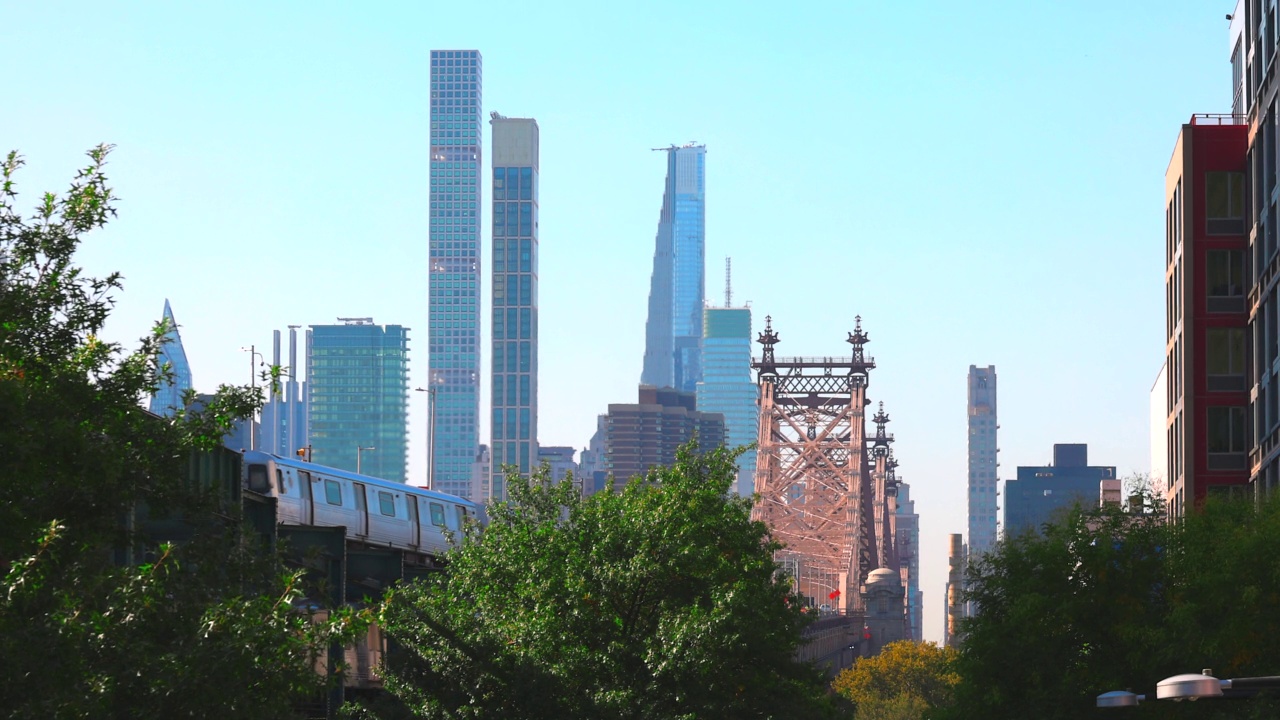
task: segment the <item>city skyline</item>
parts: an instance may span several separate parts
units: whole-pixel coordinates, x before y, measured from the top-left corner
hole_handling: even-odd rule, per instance
[[[874,324],[885,370],[876,376],[878,396],[893,397],[900,455],[920,518],[926,637],[939,638],[947,533],[965,531],[965,430],[959,374],[976,361],[1000,366],[1003,466],[1043,464],[1050,443],[1061,437],[1085,439],[1123,475],[1148,468],[1147,400],[1159,354],[1163,222],[1159,183],[1178,125],[1195,113],[1231,109],[1230,68],[1222,18],[1235,4],[1169,7],[1138,38],[1118,24],[1100,24],[1101,3],[1048,8],[995,3],[955,17],[949,7],[855,8],[836,5],[784,17],[754,9],[657,5],[644,9],[506,8],[508,23],[475,23],[474,8],[339,10],[301,14],[247,5],[211,14],[84,6],[65,16],[39,6],[11,7],[0,41],[45,70],[39,77],[13,77],[13,109],[0,119],[0,136],[26,156],[18,206],[62,185],[85,149],[103,140],[118,144],[108,169],[121,200],[119,219],[88,242],[81,261],[91,275],[121,270],[126,287],[104,335],[129,346],[148,331],[163,298],[171,295],[183,314],[183,338],[205,386],[249,382],[239,349],[290,323],[362,314],[424,328],[428,231],[429,49],[461,45],[484,50],[491,104],[540,118],[547,200],[541,223],[558,241],[542,255],[541,312],[561,329],[543,334],[541,430],[545,444],[584,446],[608,403],[634,394],[652,252],[654,195],[663,175],[649,148],[686,137],[705,141],[715,152],[714,201],[707,206],[707,254],[734,257],[736,277],[759,314],[774,314],[792,346],[839,355],[828,329],[848,325],[855,305]],[[771,152],[779,133],[817,101],[840,130],[815,152]],[[426,396],[412,396],[411,477],[423,476]],[[285,277],[212,301],[202,277],[260,278],[278,271]],[[911,25],[921,53],[905,53],[878,28]],[[825,270],[847,276],[830,298],[814,295],[812,279]],[[1019,30],[1025,24],[1056,28],[1064,40],[1047,44]],[[950,141],[936,143],[938,105],[947,105]],[[410,386],[426,385],[425,353],[418,350]],[[630,27],[633,34],[581,32],[587,28]],[[103,72],[83,76],[84,57],[93,57]],[[244,11],[258,20],[244,36]],[[179,227],[184,254],[171,251]]]

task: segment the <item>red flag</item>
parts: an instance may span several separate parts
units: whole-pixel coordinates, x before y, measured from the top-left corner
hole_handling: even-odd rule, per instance
[[[840,596],[840,590],[834,590],[828,595],[829,599],[834,600]]]

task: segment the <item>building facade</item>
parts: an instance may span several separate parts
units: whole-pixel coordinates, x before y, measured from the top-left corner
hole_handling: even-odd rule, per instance
[[[656,238],[646,329],[646,342],[641,384],[657,387],[670,387],[683,392],[694,392],[702,373],[701,345],[705,287],[705,146],[690,144],[662,150],[667,154],[667,172],[663,201]]]
[[[978,557],[990,550],[996,542],[998,505],[997,379],[994,365],[983,368],[971,365],[968,374],[968,551]]]
[[[149,411],[155,414],[168,417],[173,415],[175,410],[183,407],[183,394],[193,387],[192,373],[182,342],[179,330],[168,299],[166,298],[162,317],[166,327],[163,344],[158,359],[161,366],[167,368],[171,374],[169,378],[162,380],[158,388],[151,396],[148,407]]]
[[[280,331],[273,331],[272,364],[282,368],[281,382],[278,387],[269,388],[268,399],[262,410],[260,450],[283,456],[292,456],[309,444],[306,425],[307,390],[306,382],[298,380],[301,374],[298,364],[297,341],[297,329],[301,326],[290,325],[287,365],[283,363]]]
[[[1250,250],[1246,222],[1246,171],[1249,129],[1235,116],[1195,116],[1180,131],[1166,175],[1166,346],[1165,421],[1168,467],[1164,485],[1169,513],[1177,517],[1204,500],[1211,487],[1243,486],[1248,480],[1250,394],[1248,384],[1246,347],[1250,321],[1246,296],[1246,255]],[[1276,357],[1275,300],[1260,304],[1258,333],[1253,339],[1257,362],[1270,369]],[[1274,400],[1277,387],[1269,370],[1257,377],[1254,428],[1264,429],[1275,425]],[[1275,222],[1257,232],[1255,262],[1274,251]]]
[[[539,127],[534,119],[508,118],[492,113],[492,270],[491,477],[491,499],[506,499],[504,467],[515,466],[525,476],[537,467],[538,351],[538,225]]]
[[[428,381],[435,391],[435,439],[431,462],[435,487],[441,491],[469,498],[473,467],[479,445],[480,389],[481,290],[482,136],[482,58],[477,50],[435,50],[431,51],[429,237]]]
[[[407,482],[408,329],[398,325],[375,325],[371,318],[341,319],[342,325],[311,325],[306,361],[308,393],[308,424],[312,459],[316,463],[398,482]],[[468,461],[468,469],[475,456],[474,451]]]
[[[751,375],[751,309],[725,307],[704,309],[702,357],[703,375],[696,387],[696,404],[700,411],[724,415],[726,440],[729,447],[736,448],[755,443],[758,435],[759,413],[758,401],[759,387]],[[738,456],[738,478],[735,490],[739,495],[750,496],[754,491],[754,477],[756,466],[756,450],[750,450]]]
[[[567,474],[572,474],[575,484],[582,486],[582,478],[578,477],[579,467],[575,461],[576,449],[571,446],[539,446],[538,451],[539,466],[543,463],[548,464],[549,479],[556,483],[564,480]]]
[[[906,593],[905,599],[907,606],[908,638],[918,642],[923,641],[923,601],[920,586],[919,542],[919,516],[910,497],[910,485],[904,482],[899,484],[897,493],[896,544],[900,572]]]
[[[1053,465],[1041,466],[1017,467],[1017,480],[1010,480],[1005,483],[1004,528],[1007,538],[1027,532],[1038,532],[1042,525],[1055,519],[1056,515],[1077,504],[1087,508],[1096,508],[1099,504],[1105,482],[1116,480],[1116,468],[1112,466],[1092,466],[1088,465],[1087,444],[1055,444],[1053,448],[1054,460]]]
[[[725,417],[718,413],[702,413],[697,410],[695,394],[667,388],[657,388],[642,385],[639,389],[637,404],[610,404],[605,419],[606,470],[612,476],[614,487],[620,487],[632,478],[644,474],[653,466],[667,466],[674,463],[678,449],[696,436],[700,450],[708,451],[725,445]]]

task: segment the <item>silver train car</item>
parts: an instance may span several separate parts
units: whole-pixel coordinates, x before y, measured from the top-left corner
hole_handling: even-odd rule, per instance
[[[460,497],[388,481],[259,451],[245,451],[243,457],[243,487],[253,492],[277,498],[277,521],[286,524],[345,527],[348,540],[384,547],[392,547],[435,556],[443,554],[450,546],[445,534],[446,529],[458,537],[463,526],[470,520],[484,525],[487,519],[482,506]]]

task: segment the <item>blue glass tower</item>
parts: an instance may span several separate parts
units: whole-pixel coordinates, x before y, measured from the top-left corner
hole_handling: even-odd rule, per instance
[[[396,482],[405,482],[407,458],[408,329],[398,325],[375,325],[370,318],[343,318],[344,325],[311,325],[306,360],[308,400],[307,423],[313,460],[319,464],[354,471]]]
[[[183,407],[183,393],[193,387],[192,374],[181,339],[177,324],[167,298],[163,310],[163,318],[168,328],[165,334],[165,342],[159,354],[159,361],[162,366],[167,364],[172,373],[171,381],[163,381],[150,399],[148,408],[150,412],[164,416],[173,416],[175,409]]]
[[[697,407],[700,412],[723,414],[725,419],[726,443],[731,449],[755,443],[758,435],[758,387],[751,375],[751,312],[749,308],[705,308],[702,355],[703,375],[697,386]],[[740,495],[749,496],[754,492],[754,477],[756,465],[756,452],[748,451],[738,457],[739,470],[736,490]]]
[[[702,374],[701,344],[705,288],[705,146],[690,144],[666,149],[668,164],[663,202],[656,239],[646,330],[646,344],[641,384],[694,392]]]
[[[537,467],[538,305],[538,221],[539,127],[534,119],[505,117],[492,114],[493,248],[491,430],[491,470],[487,487],[481,490],[482,499],[506,500],[503,466],[516,466],[524,474]]]
[[[430,143],[431,147],[430,174],[428,381],[435,393],[434,446],[430,452],[435,489],[470,498],[473,467],[479,446],[480,336],[481,329],[480,306],[481,272],[480,223],[482,163],[482,59],[477,50],[433,50],[431,54]]]

